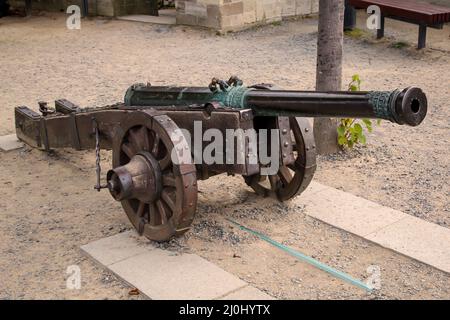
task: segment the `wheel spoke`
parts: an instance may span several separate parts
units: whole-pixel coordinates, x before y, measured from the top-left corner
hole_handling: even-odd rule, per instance
[[[156,202],[156,206],[159,212],[161,219],[161,224],[166,224],[167,222],[167,215],[165,207],[162,201],[161,200],[157,200]]]
[[[160,160],[159,159],[159,163],[161,171],[163,171],[168,167],[171,162],[171,155],[169,151],[164,158]]]
[[[141,126],[141,127],[137,129],[135,128],[130,130],[129,133],[129,140],[135,148],[136,150],[140,151],[142,150],[147,151],[149,150],[148,131],[146,127],[145,126]]]
[[[128,157],[130,160],[136,153],[134,147],[129,143],[124,143],[121,148],[122,150]]]
[[[291,170],[295,172],[297,171],[297,169],[295,165],[295,163],[292,164],[287,165],[287,167]]]
[[[137,212],[137,216],[139,217],[143,217],[145,213],[146,203],[144,202],[140,202],[139,205]]]
[[[140,150],[142,149],[140,145],[140,136],[137,130],[135,129],[130,129],[128,135],[128,139],[131,143],[135,149],[136,150]]]
[[[149,206],[149,224],[151,225],[155,225],[156,223],[157,208],[155,207],[155,203],[150,203]]]
[[[277,175],[270,175],[269,177],[270,185],[272,190],[275,191],[278,189],[278,183],[279,179]]]
[[[167,190],[163,190],[161,193],[161,197],[168,206],[172,212],[175,212],[176,208],[175,202],[174,201],[170,196],[168,191]]]
[[[152,145],[152,149],[151,152],[155,157],[157,156],[159,151],[160,137],[158,133],[155,133]]]
[[[140,130],[140,135],[142,140],[141,141],[142,149],[145,151],[149,151],[150,146],[148,134],[149,134],[147,128],[144,126],[142,126]]]
[[[278,173],[278,175],[283,185],[286,186],[292,181],[292,176],[288,168],[286,167],[281,167]]]
[[[171,175],[163,175],[162,180],[163,187],[164,186],[170,187],[174,187],[176,186],[176,182],[174,177]]]

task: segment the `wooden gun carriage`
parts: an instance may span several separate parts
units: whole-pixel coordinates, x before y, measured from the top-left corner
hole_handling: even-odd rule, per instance
[[[120,201],[129,219],[140,234],[157,241],[164,241],[188,231],[196,213],[197,197],[197,182],[219,174],[242,175],[245,181],[256,193],[266,197],[270,196],[282,201],[291,199],[306,189],[313,177],[316,167],[316,155],[313,129],[307,117],[333,117],[378,118],[412,126],[419,125],[427,114],[427,98],[420,88],[410,88],[388,92],[325,92],[283,91],[271,85],[263,84],[247,87],[235,76],[228,81],[214,79],[208,87],[156,87],[145,84],[135,84],[126,91],[125,102],[99,108],[82,108],[64,99],[55,101],[55,107],[50,109],[46,103],[40,103],[41,115],[24,106],[15,107],[16,130],[18,138],[33,147],[48,150],[59,148],[73,148],[77,150],[95,149],[97,153],[97,190],[108,188],[114,199]],[[203,151],[208,142],[203,141],[199,148],[193,144],[192,138],[180,133],[180,128],[195,135],[195,122],[201,123],[201,134],[212,128],[226,136],[228,130],[242,130],[275,129],[277,134],[276,149],[273,142],[258,139],[257,150],[266,142],[268,150],[278,150],[279,167],[275,174],[262,174],[263,165],[259,162],[258,153],[245,138],[242,150],[234,152],[233,161],[241,151],[244,162],[228,161],[207,164],[191,161],[196,151]],[[99,148],[112,150],[112,169],[107,172],[105,185],[100,184]],[[227,152],[225,148],[221,151],[225,157]]]

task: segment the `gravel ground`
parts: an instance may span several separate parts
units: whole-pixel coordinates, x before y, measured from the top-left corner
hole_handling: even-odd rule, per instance
[[[24,104],[36,108],[38,100],[50,101],[63,97],[85,106],[100,106],[121,100],[125,90],[131,83],[148,81],[156,85],[206,85],[212,76],[226,77],[236,73],[248,83],[272,82],[289,89],[314,89],[317,20],[294,21],[224,36],[180,26],[170,27],[99,19],[83,20],[81,31],[66,30],[64,15],[46,14],[28,19],[9,17],[0,21],[0,135],[13,133],[13,106]],[[169,249],[195,252],[272,295],[282,299],[349,298],[378,299],[450,298],[450,277],[446,274],[307,217],[295,200],[286,204],[254,196],[240,178],[223,177],[201,182],[198,213],[192,231],[185,236],[162,246]],[[131,228],[122,211],[106,192],[92,193],[94,159],[92,153],[78,153],[66,150],[49,155],[33,150],[0,154],[0,208],[1,212],[0,237],[0,298],[136,298],[128,295],[129,288],[79,253],[79,245]],[[384,121],[369,137],[369,145],[350,152],[320,158],[316,180],[444,226],[449,227],[449,111],[446,104],[450,98],[450,52],[439,42],[438,49],[433,48],[434,32],[430,37],[431,49],[418,52],[411,47],[395,48],[391,39],[377,42],[366,36],[345,39],[344,78],[349,79],[357,72],[363,80],[363,90],[391,89],[413,85],[421,86],[429,96],[430,112],[423,125],[417,128],[398,127]],[[291,258],[233,227],[224,219],[229,216],[359,278],[367,278],[367,266],[375,264],[382,269],[382,289],[372,294],[362,292]],[[74,263],[82,269],[83,288],[77,292],[65,289],[66,267]],[[447,27],[440,35],[448,36]],[[106,162],[111,155],[103,153]]]

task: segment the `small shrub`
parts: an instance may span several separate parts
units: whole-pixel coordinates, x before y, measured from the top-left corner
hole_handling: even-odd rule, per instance
[[[366,32],[364,30],[357,28],[355,28],[351,30],[346,30],[344,31],[345,35],[354,38],[360,38],[366,35]]]
[[[396,42],[391,45],[391,47],[398,49],[403,49],[401,48],[409,47],[409,44],[405,42],[399,41],[400,42]]]
[[[365,130],[370,133],[373,132],[373,124],[371,120],[367,119],[361,119],[361,120],[349,118],[345,118],[340,120],[340,124],[337,129],[338,135],[338,143],[343,149],[347,148],[351,149],[356,145],[365,145],[367,141],[367,138],[365,134]],[[348,91],[360,91],[361,85],[361,80],[358,74],[352,76],[352,80],[348,86]],[[381,120],[378,120],[378,124],[380,124]]]

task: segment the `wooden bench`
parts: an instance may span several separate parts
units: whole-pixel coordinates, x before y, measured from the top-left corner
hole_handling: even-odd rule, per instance
[[[426,43],[427,27],[439,29],[443,28],[444,23],[450,22],[450,8],[428,4],[420,3],[410,0],[348,0],[349,5],[359,9],[366,9],[372,5],[377,5],[381,11],[381,25],[377,32],[377,38],[384,38],[385,18],[400,20],[402,21],[419,25],[418,49],[426,48]]]

